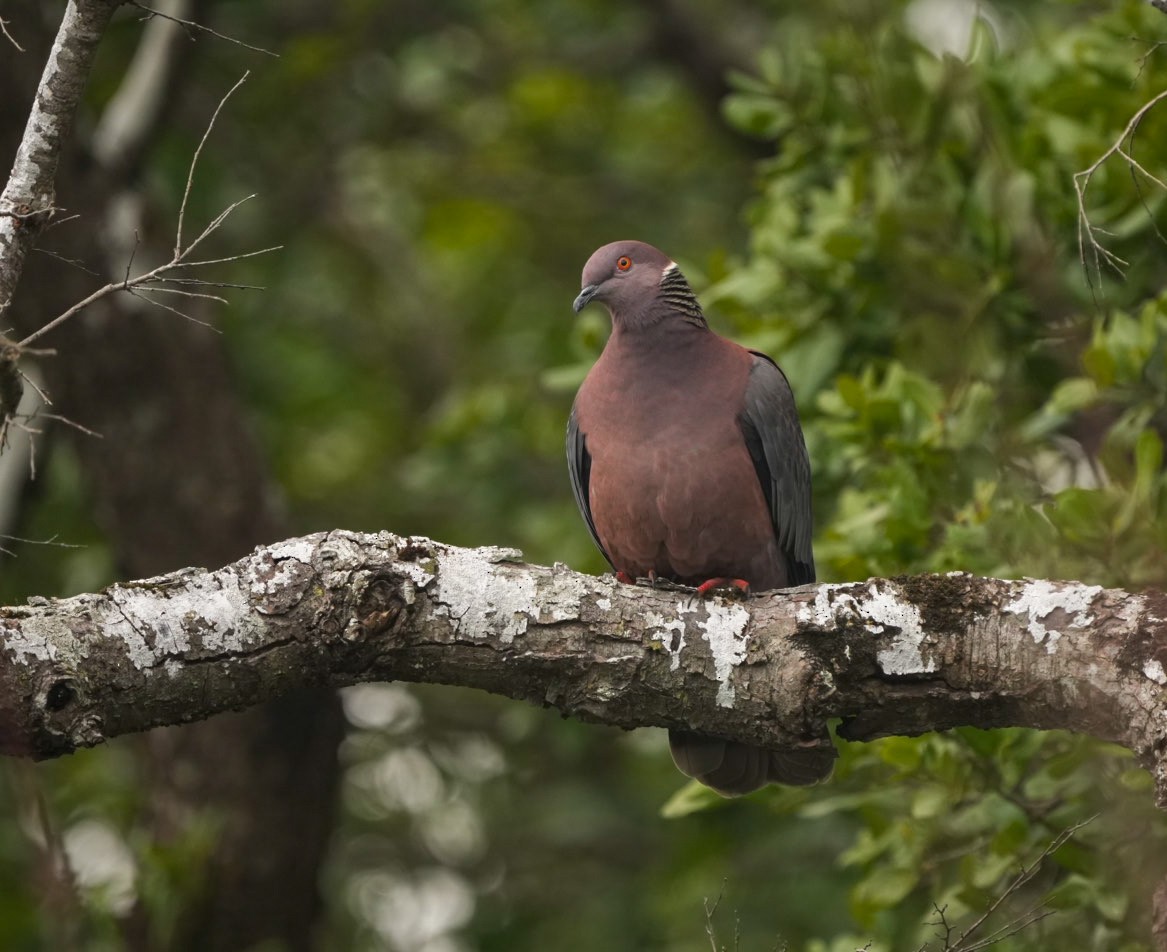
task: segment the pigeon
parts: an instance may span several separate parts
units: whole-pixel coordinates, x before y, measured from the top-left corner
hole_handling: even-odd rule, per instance
[[[637,241],[618,241],[597,249],[587,262],[573,310],[577,313],[592,301],[602,303],[611,315],[612,331],[605,348],[578,391],[567,426],[567,454],[573,494],[592,538],[622,583],[642,578],[696,587],[700,596],[723,586],[747,592],[791,587],[814,582],[810,464],[791,387],[776,362],[712,332],[692,288],[674,261],[653,246]],[[725,796],[743,795],[770,783],[808,785],[829,776],[836,754],[827,737],[808,740],[805,746],[774,750],[673,729],[668,734],[673,760],[682,772]]]

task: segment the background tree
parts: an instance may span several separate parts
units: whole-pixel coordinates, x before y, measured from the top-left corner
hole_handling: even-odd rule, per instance
[[[1160,277],[1167,120],[1148,111],[1129,150],[1160,182],[1115,156],[1092,176],[1084,209],[1111,234],[1087,232],[1084,269],[1074,175],[1106,154],[1132,115],[1163,88],[1162,13],[1133,1],[1103,9],[1047,4],[192,4],[182,15],[280,53],[278,60],[206,37],[176,44],[162,86],[171,91],[122,163],[99,162],[96,135],[146,34],[132,11],[122,11],[105,39],[59,203],[84,220],[59,225],[40,244],[101,271],[124,269],[136,220],[144,245],[167,245],[190,158],[222,93],[250,66],[252,78],[217,123],[190,212],[203,220],[252,191],[262,194],[222,230],[235,249],[284,243],[275,257],[250,259],[230,275],[263,293],[215,315],[223,339],[117,297],[46,341],[60,354],[41,363],[60,413],[105,435],[99,442],[54,425],[38,446],[38,480],[24,485],[18,522],[3,532],[83,544],[79,550],[5,542],[4,600],[91,588],[197,561],[218,564],[285,532],[338,526],[423,533],[453,543],[519,545],[533,559],[601,571],[567,492],[561,431],[574,387],[598,351],[605,328],[597,315],[572,323],[568,307],[589,249],[614,237],[651,240],[680,260],[721,330],[781,357],[802,407],[816,474],[817,556],[824,578],[952,569],[1164,587],[1167,327]],[[319,946],[390,949],[707,948],[702,900],[725,889],[713,923],[727,945],[739,916],[743,950],[941,947],[930,920],[969,921],[1062,831],[1102,815],[1061,845],[995,914],[1002,925],[1044,901],[1058,912],[1000,943],[1001,948],[1146,948],[1150,890],[1163,877],[1162,822],[1150,807],[1149,780],[1123,752],[1062,734],[954,732],[847,747],[833,783],[716,803],[696,788],[678,789],[661,739],[559,721],[539,710],[449,690],[364,685],[346,692],[340,811],[324,868]],[[0,834],[0,938],[14,948],[42,945],[55,927],[81,931],[89,945],[162,947],[184,935],[184,907],[231,930],[233,912],[223,899],[192,908],[204,884],[242,867],[226,859],[232,818],[262,816],[261,804],[302,792],[315,806],[266,834],[296,844],[307,818],[330,819],[327,776],[332,762],[326,707],[276,715],[274,729],[206,725],[213,742],[152,738],[36,768],[82,888],[83,906],[39,909],[38,877],[55,861],[32,820]],[[4,13],[25,54],[5,49],[0,135],[14,144],[58,13],[52,6]],[[26,274],[6,318],[38,326],[101,281],[52,258]],[[1127,262],[1124,279],[1096,267],[1090,236]],[[271,756],[274,793],[257,793],[265,771],[221,768]],[[192,815],[221,779],[242,781]]]

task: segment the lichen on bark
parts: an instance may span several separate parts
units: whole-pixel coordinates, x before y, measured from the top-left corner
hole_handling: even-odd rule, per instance
[[[0,750],[11,755],[49,757],[126,732],[212,716],[301,687],[394,679],[468,685],[555,707],[573,716],[629,728],[650,724],[777,746],[821,736],[829,719],[840,718],[839,736],[855,740],[969,724],[986,728],[1010,725],[1078,730],[1127,745],[1167,785],[1161,758],[1165,752],[1167,631],[1162,596],[1128,593],[1075,583],[933,575],[809,586],[745,600],[701,599],[525,563],[514,549],[459,549],[426,539],[335,531],[277,543],[213,572],[192,569],[65,600],[44,600],[0,611]]]

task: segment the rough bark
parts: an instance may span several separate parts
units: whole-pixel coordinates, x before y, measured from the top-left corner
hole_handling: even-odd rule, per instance
[[[55,182],[59,158],[71,132],[74,118],[101,38],[112,15],[123,0],[70,0],[46,63],[14,162],[0,201],[0,314],[4,314],[13,298],[29,250],[55,211]],[[0,421],[15,413],[23,389],[15,367],[20,350],[0,335]]]
[[[113,13],[123,0],[70,0],[48,58],[6,186],[0,198],[0,305],[6,305],[12,296],[26,255],[39,231],[54,214],[56,172],[63,147],[71,132],[75,113],[85,87],[100,40]]]
[[[389,679],[470,686],[559,708],[566,714],[628,728],[649,725],[688,729],[753,743],[782,745],[821,738],[828,718],[841,718],[838,735],[854,741],[958,726],[1063,728],[1127,745],[1156,776],[1161,804],[1167,804],[1167,598],[1069,582],[980,578],[959,573],[812,586],[737,602],[621,585],[612,579],[523,564],[515,550],[454,548],[424,539],[336,531],[277,543],[215,572],[192,570],[112,587],[103,593],[0,610],[0,751],[15,756],[51,757],[131,731],[207,717],[303,687]]]

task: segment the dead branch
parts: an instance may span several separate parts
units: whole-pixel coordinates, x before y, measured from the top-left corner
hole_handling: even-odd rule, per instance
[[[1092,177],[1110,158],[1117,154],[1127,163],[1138,189],[1140,175],[1160,188],[1167,190],[1167,185],[1134,158],[1131,144],[1141,122],[1156,105],[1167,97],[1167,90],[1163,90],[1146,103],[1133,115],[1121,134],[1109,148],[1089,167],[1074,174],[1073,179],[1078,209],[1078,240],[1080,260],[1090,286],[1095,288],[1095,280],[1100,284],[1104,265],[1120,275],[1129,264],[1104,246],[1097,236],[1111,234],[1091,222],[1086,206],[1086,194]]]
[[[11,34],[7,28],[8,21],[0,17],[0,31],[17,50],[22,53],[25,51]]]
[[[1009,897],[1014,894],[1033,878],[1048,858],[1084,827],[1098,817],[1090,817],[1064,830],[1054,837],[1033,862],[1021,869],[1017,875],[983,913],[961,932],[954,943],[950,945],[946,937],[944,948],[945,952],[977,952],[996,944],[1050,915],[1052,911],[1039,904],[982,938],[976,938],[976,934]]]
[[[152,19],[156,17],[181,25],[191,34],[195,31],[200,31],[235,44],[252,51],[278,58],[279,54],[264,48],[252,45],[240,40],[218,32],[200,23],[148,7],[135,0],[130,0],[130,4],[146,14],[145,19]]]
[[[20,341],[16,347],[25,348],[98,300],[118,291],[133,293],[154,305],[188,319],[194,320],[178,309],[154,299],[150,294],[167,293],[190,299],[207,298],[226,303],[222,296],[164,286],[168,283],[183,283],[185,279],[172,277],[173,272],[186,273],[185,269],[236,261],[277,250],[277,246],[206,260],[188,260],[191,253],[219,228],[238,207],[256,196],[251,195],[232,203],[207,224],[195,239],[184,245],[183,229],[198,161],[219,114],[229,98],[246,80],[250,73],[245,73],[220,100],[192,157],[179,210],[173,256],[168,262],[131,277],[132,252],[121,280],[108,283],[72,306]],[[245,285],[199,279],[188,279],[206,287],[254,287]]]

